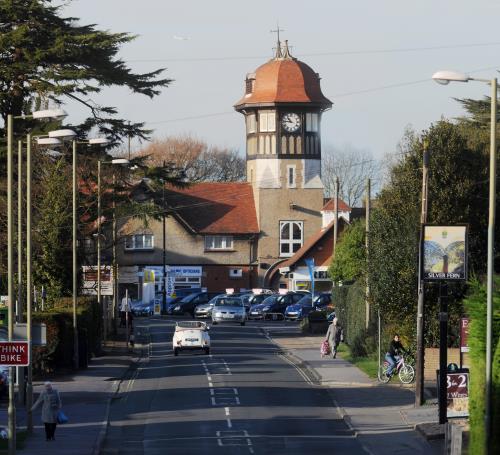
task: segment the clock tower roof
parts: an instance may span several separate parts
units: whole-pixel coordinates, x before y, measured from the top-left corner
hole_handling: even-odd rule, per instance
[[[253,73],[248,74],[246,80],[246,94],[234,106],[237,111],[250,106],[275,104],[280,103],[294,103],[314,105],[326,110],[332,106],[332,102],[324,96],[321,90],[319,74],[305,63],[291,56],[286,40],[283,51],[278,41],[278,49],[274,58],[262,65]]]

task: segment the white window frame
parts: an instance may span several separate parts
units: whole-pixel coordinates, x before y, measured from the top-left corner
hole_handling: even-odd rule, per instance
[[[259,111],[259,132],[276,132],[276,111]]]
[[[146,250],[154,250],[154,234],[144,233],[142,234],[133,234],[126,237],[125,242],[125,250],[129,251]],[[146,242],[146,236],[151,238],[150,246],[145,246]],[[142,237],[142,246],[137,246],[138,242],[137,241],[139,237]],[[131,245],[129,242],[131,239]]]
[[[317,113],[306,113],[306,132],[318,132],[319,128],[319,114]]]
[[[247,117],[247,133],[249,134],[254,133],[257,131],[256,116],[255,114],[249,114]]]
[[[296,251],[303,246],[304,232],[304,221],[291,220],[289,221],[280,221],[279,228],[279,249],[280,257],[290,257],[294,255]],[[293,227],[295,223],[300,227],[301,235],[301,239],[293,239]],[[288,224],[289,226],[289,231],[291,238],[287,239],[282,239],[282,233],[283,227]],[[282,245],[289,245],[289,252],[282,252]],[[294,252],[294,245],[298,245],[298,247]]]
[[[234,240],[233,236],[225,235],[206,235],[205,238],[205,251],[214,251],[233,250],[234,246]],[[216,241],[220,240],[220,246],[216,245]]]
[[[296,165],[287,165],[286,184],[287,188],[297,188],[297,186]],[[292,179],[290,179],[290,176],[292,176]]]

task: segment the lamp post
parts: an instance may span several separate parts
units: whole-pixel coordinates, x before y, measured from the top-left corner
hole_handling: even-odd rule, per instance
[[[15,308],[13,299],[14,295],[13,291],[14,281],[13,259],[14,247],[13,243],[14,239],[13,224],[13,154],[14,122],[15,119],[30,118],[36,119],[53,118],[63,119],[67,114],[61,109],[49,109],[51,110],[36,111],[29,115],[23,116],[15,116],[8,113],[7,120],[7,226],[8,288],[8,340],[12,342],[13,334],[14,312]],[[14,454],[16,449],[16,434],[15,405],[14,401],[15,397],[14,382],[10,379],[9,384],[8,423],[8,451],[9,455]],[[9,367],[9,376],[12,380],[14,376],[14,367]]]
[[[97,201],[98,206],[97,221],[98,232],[97,237],[97,297],[99,308],[101,305],[101,168],[102,164],[119,165],[125,165],[129,164],[129,159],[119,158],[106,161],[98,160],[98,170]],[[107,308],[103,307],[103,340],[107,341]],[[113,270],[115,273],[116,263],[116,258],[113,257]],[[91,142],[95,144],[103,144],[109,142],[105,139],[103,139],[104,142]],[[116,228],[115,219],[113,225],[113,230],[114,232]],[[113,256],[115,255],[117,249],[113,248]],[[115,240],[115,233],[113,232],[113,242]],[[115,296],[116,305],[118,301]],[[114,281],[116,278],[114,275],[113,277]]]
[[[491,393],[492,389],[491,385],[492,369],[492,325],[493,303],[494,256],[494,239],[496,200],[496,134],[497,112],[497,78],[490,79],[474,78],[462,73],[451,71],[439,71],[433,74],[432,79],[441,84],[445,85],[451,82],[462,82],[477,81],[489,84],[491,89],[490,124],[490,154],[489,177],[489,207],[488,230],[487,263],[487,318],[486,341],[486,370],[485,374],[486,390],[485,425],[485,446],[488,453],[491,433],[491,405],[492,397]]]

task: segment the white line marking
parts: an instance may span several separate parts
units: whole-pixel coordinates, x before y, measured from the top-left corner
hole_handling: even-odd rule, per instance
[[[213,396],[214,396],[214,389],[211,388],[210,391],[210,395]]]
[[[227,422],[228,428],[232,428],[231,418],[230,420],[228,417]]]
[[[210,375],[207,375],[207,377],[208,381],[212,381],[212,379]]]
[[[238,397],[235,397],[236,404],[239,405],[240,405],[240,401]]]
[[[208,383],[209,387],[213,387],[213,383],[211,382]]]
[[[211,402],[213,406],[217,406],[217,404],[214,397],[211,397]]]
[[[225,407],[225,412],[227,417],[228,416],[230,415],[230,411],[229,407]]]

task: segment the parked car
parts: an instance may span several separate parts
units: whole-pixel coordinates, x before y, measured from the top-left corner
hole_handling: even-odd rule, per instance
[[[220,294],[211,299],[208,303],[203,304],[199,305],[196,306],[194,314],[195,318],[211,318],[212,314],[212,310],[216,300],[220,297],[227,296],[224,294]]]
[[[263,302],[252,306],[249,312],[249,319],[263,319],[266,313],[279,313],[284,314],[287,307],[297,302],[305,296],[302,293],[290,292],[286,294],[277,294],[269,296],[262,301]]]
[[[154,302],[149,303],[145,303],[141,302],[133,306],[131,311],[133,315],[138,317],[145,316],[150,316],[154,314]]]
[[[172,344],[174,355],[177,356],[181,351],[190,350],[203,350],[207,356],[210,352],[210,338],[208,332],[209,328],[205,322],[197,321],[180,321],[176,323],[175,331],[173,337]]]
[[[256,305],[257,304],[262,303],[265,298],[269,297],[269,293],[256,294],[250,293],[242,296],[243,303],[245,307],[247,313],[248,313],[252,305]]]
[[[183,297],[179,296],[177,297],[173,297],[175,298],[169,297],[167,299],[167,304],[166,313],[169,315],[171,315],[175,306],[181,301]]]
[[[323,309],[327,307],[331,302],[331,293],[322,293],[315,295],[314,300],[310,294],[304,296],[296,303],[287,307],[285,313],[285,319],[290,320],[297,320],[301,319],[306,316],[312,311],[316,309]]]
[[[188,295],[180,300],[174,307],[172,311],[172,315],[181,315],[194,317],[195,311],[196,306],[207,303],[214,297],[219,293],[207,292],[199,292]]]
[[[214,304],[212,311],[212,322],[214,325],[220,322],[236,322],[243,326],[245,325],[247,317],[243,301],[240,297],[235,297],[231,295],[224,295],[216,298]]]

